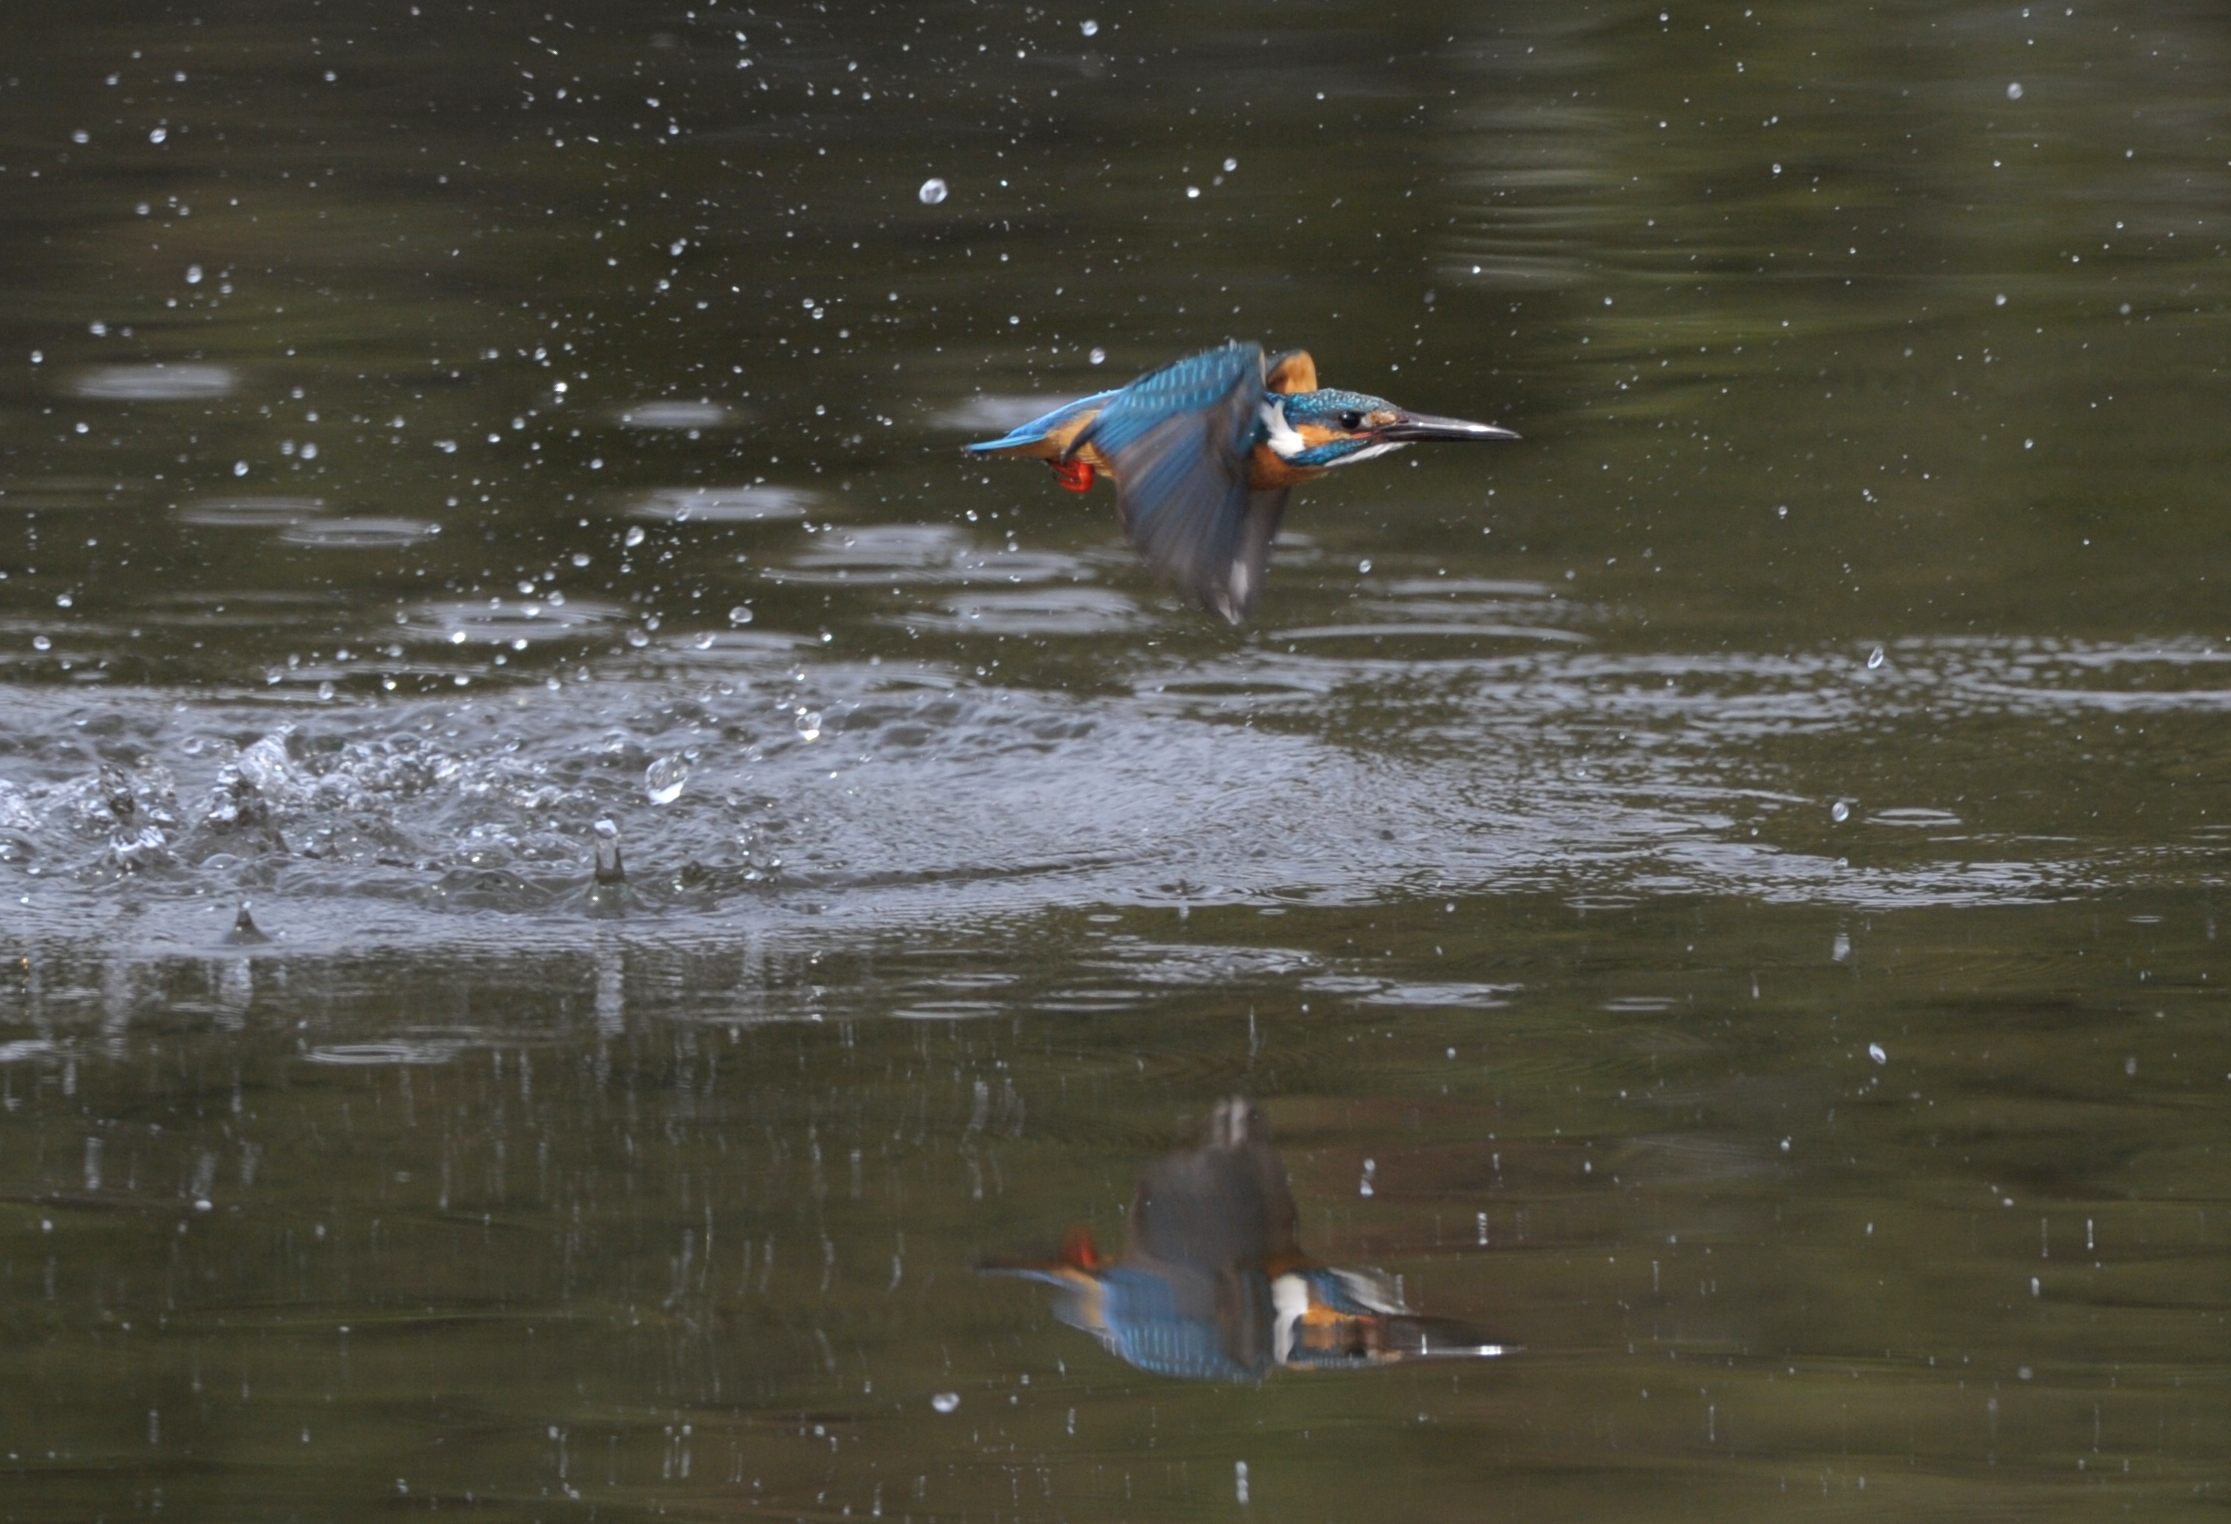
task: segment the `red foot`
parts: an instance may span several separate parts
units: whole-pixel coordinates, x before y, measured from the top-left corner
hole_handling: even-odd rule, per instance
[[[1094,1239],[1088,1227],[1080,1225],[1067,1230],[1062,1244],[1060,1258],[1062,1263],[1072,1268],[1088,1272],[1095,1271],[1107,1263],[1098,1253]],[[1089,477],[1091,469],[1088,465],[1085,470]]]
[[[1093,464],[1081,459],[1075,459],[1051,464],[1058,483],[1063,489],[1075,492],[1087,492],[1094,483],[1096,472]]]

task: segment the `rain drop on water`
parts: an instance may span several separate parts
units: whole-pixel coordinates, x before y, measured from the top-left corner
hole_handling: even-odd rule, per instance
[[[817,740],[821,733],[823,717],[818,711],[800,709],[796,716],[796,729],[802,740],[809,742]]]
[[[688,762],[683,755],[676,754],[655,759],[646,769],[644,777],[646,795],[653,804],[670,804],[680,796],[688,779],[690,770]]]
[[[941,178],[933,177],[922,183],[918,191],[918,198],[923,205],[938,205],[947,199],[949,192],[948,184]]]

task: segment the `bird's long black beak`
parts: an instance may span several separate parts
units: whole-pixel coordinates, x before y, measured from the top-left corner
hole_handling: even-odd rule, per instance
[[[1431,415],[1404,414],[1400,420],[1375,431],[1375,438],[1388,442],[1515,440],[1521,437],[1514,432],[1494,425]]]

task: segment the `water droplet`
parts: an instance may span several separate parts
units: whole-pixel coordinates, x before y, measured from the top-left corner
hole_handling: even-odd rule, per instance
[[[1228,157],[1222,161],[1222,168],[1225,173],[1237,172],[1238,164],[1236,157]]]
[[[687,759],[679,753],[656,759],[645,769],[645,792],[652,803],[661,805],[671,803],[680,796],[689,777],[690,769]]]
[[[747,605],[739,604],[730,608],[727,616],[731,625],[740,626],[751,624],[755,616],[753,610]]]
[[[818,711],[799,709],[796,716],[796,729],[802,740],[809,742],[817,740],[822,732],[823,716]]]
[[[1198,186],[1190,185],[1186,187],[1186,197],[1189,199],[1198,199],[1201,193]]]
[[[1096,366],[1104,363],[1107,357],[1104,348],[1096,346],[1090,350],[1088,358],[1090,363]]]
[[[625,872],[621,852],[619,829],[615,821],[607,815],[594,821],[593,828],[596,839],[594,845],[594,874],[597,882],[604,884],[624,882]]]
[[[641,545],[645,538],[645,531],[640,525],[629,527],[623,537],[623,543],[626,548],[633,548]]]
[[[1776,162],[1771,165],[1771,173],[1776,176],[1782,175],[1783,171],[1782,163]]]
[[[185,273],[185,282],[190,285],[198,285],[203,281],[204,277],[203,267],[198,264],[189,265]]]
[[[932,1409],[941,1414],[949,1414],[957,1410],[961,1400],[958,1393],[948,1391],[934,1394],[931,1399]]]
[[[2024,88],[2019,81],[2009,83],[2006,88],[2006,96],[2011,101],[2017,101],[2023,98]]]
[[[1787,519],[1790,510],[1787,504],[1781,504],[1776,507],[1776,513],[1778,518]]]
[[[1089,38],[1098,34],[1099,24],[1095,19],[1085,19],[1079,24],[1082,35]]]
[[[1359,561],[1357,570],[1361,574],[1367,575],[1373,570],[1373,564],[1370,559],[1366,558]]]
[[[1879,645],[1872,648],[1866,660],[1866,665],[1869,670],[1880,668],[1884,664],[1886,657],[1883,647]]]
[[[1850,805],[1842,800],[1837,800],[1832,805],[1830,813],[1833,822],[1840,824],[1847,822],[1850,817]]]
[[[2007,304],[2008,298],[2005,293],[1997,293],[1994,298],[1994,306],[1999,307],[2003,307]]]
[[[160,145],[167,140],[167,128],[160,126],[150,130],[148,137],[150,143]]]
[[[58,608],[67,609],[74,606],[74,597],[71,593],[65,592],[57,595],[55,601]]]
[[[51,638],[43,634],[36,634],[32,640],[32,645],[35,651],[46,652],[52,649],[52,643]]]
[[[1871,1042],[1867,1049],[1870,1059],[1879,1066],[1887,1064],[1887,1053],[1881,1044]]]
[[[923,205],[937,205],[945,201],[949,194],[949,188],[946,181],[938,177],[933,177],[923,182],[918,191],[918,198]]]

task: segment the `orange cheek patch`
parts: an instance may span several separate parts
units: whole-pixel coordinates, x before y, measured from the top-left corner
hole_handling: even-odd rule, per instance
[[[1295,429],[1309,449],[1314,449],[1337,438],[1347,437],[1323,425],[1311,423],[1303,423]]]

